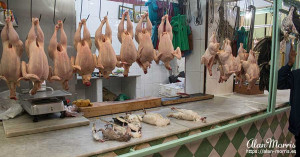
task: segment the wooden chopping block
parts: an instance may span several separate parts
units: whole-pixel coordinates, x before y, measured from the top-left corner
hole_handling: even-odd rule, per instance
[[[161,106],[161,98],[159,97],[144,97],[146,98],[142,98],[131,100],[123,101],[103,102],[94,102],[92,107],[79,107],[81,113],[82,111],[84,117],[94,117],[103,115],[114,114],[118,113],[127,112],[144,109],[148,108],[159,107]]]

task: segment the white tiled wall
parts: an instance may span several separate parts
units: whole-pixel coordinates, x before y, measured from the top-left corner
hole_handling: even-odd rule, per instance
[[[142,76],[137,78],[138,83],[136,87],[127,87],[129,88],[135,88],[137,97],[154,96],[158,96],[159,90],[159,83],[164,83],[162,84],[168,83],[169,71],[165,69],[163,64],[158,65],[153,61],[150,69],[148,69],[148,74],[144,74],[142,69],[135,63],[131,66],[130,70],[130,74],[137,74]],[[118,11],[119,5],[122,5],[122,3],[109,1],[107,0],[102,0],[101,16],[104,17],[108,10],[108,18],[112,31],[112,44],[116,54],[119,54],[121,45],[117,37],[118,26],[120,21],[118,18]],[[100,21],[98,16],[99,12],[99,0],[83,0],[82,18],[86,18],[90,13],[90,16],[87,22],[88,27],[92,37],[96,31],[100,24]],[[81,2],[80,0],[76,0],[76,25],[78,25],[79,19]],[[122,87],[117,84],[111,85],[105,85],[105,80],[103,85],[117,92],[121,92],[117,90]],[[134,6],[131,4],[126,4],[125,2],[124,7],[128,7],[132,8]],[[138,45],[134,39],[135,46],[138,47]],[[135,30],[136,23],[133,23],[134,29]],[[126,21],[125,23],[125,29],[126,27]],[[105,29],[103,29],[104,34]],[[108,87],[113,86],[115,87]],[[129,90],[135,90],[131,89]]]
[[[202,6],[203,24],[201,25],[196,26],[194,23],[194,17],[190,25],[192,30],[193,36],[193,51],[190,55],[186,57],[186,93],[192,94],[197,93],[203,93],[204,77],[204,67],[200,62],[201,60],[201,56],[204,54],[205,50],[205,13],[206,3],[202,2]],[[196,16],[197,14],[197,10],[196,6],[197,6],[196,1],[190,1],[191,5],[191,10],[192,16]]]

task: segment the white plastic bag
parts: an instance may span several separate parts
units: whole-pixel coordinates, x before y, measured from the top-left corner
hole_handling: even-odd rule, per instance
[[[22,107],[18,102],[18,101],[10,99],[5,99],[0,101],[0,120],[5,120],[10,119],[15,117],[23,112],[23,108]]]

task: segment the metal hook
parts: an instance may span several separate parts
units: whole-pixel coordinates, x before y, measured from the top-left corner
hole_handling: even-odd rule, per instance
[[[80,21],[82,18],[81,19],[82,12],[82,8],[83,0],[81,0],[81,4],[80,17]],[[90,15],[90,13],[86,19],[86,21],[87,21]]]
[[[123,0],[122,5],[122,16],[123,14],[123,10],[124,4],[124,0]]]
[[[31,0],[30,7],[30,11],[31,23],[32,21],[32,0]],[[41,20],[42,14],[40,14],[39,19],[40,22]]]
[[[54,11],[53,22],[55,26],[56,11],[56,0],[54,0]],[[66,16],[63,21],[63,24],[65,22],[66,18]]]
[[[98,17],[101,22],[101,0],[99,0],[99,17]]]

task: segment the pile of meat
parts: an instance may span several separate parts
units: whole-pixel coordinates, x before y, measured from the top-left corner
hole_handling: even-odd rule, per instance
[[[208,46],[204,55],[202,56],[201,61],[202,64],[205,64],[209,72],[210,76],[212,76],[212,67],[215,62],[219,63],[219,68],[220,74],[219,83],[226,82],[231,75],[235,73],[237,81],[241,84],[240,85],[245,81],[245,77],[249,85],[248,86],[248,90],[249,90],[254,86],[256,82],[259,78],[259,68],[254,54],[252,50],[248,54],[244,48],[243,50],[243,46],[242,42],[238,51],[238,56],[234,57],[232,54],[231,42],[228,38],[223,41],[223,47],[220,51],[219,47],[219,43],[217,41],[216,34],[217,33],[213,32],[208,44]]]

